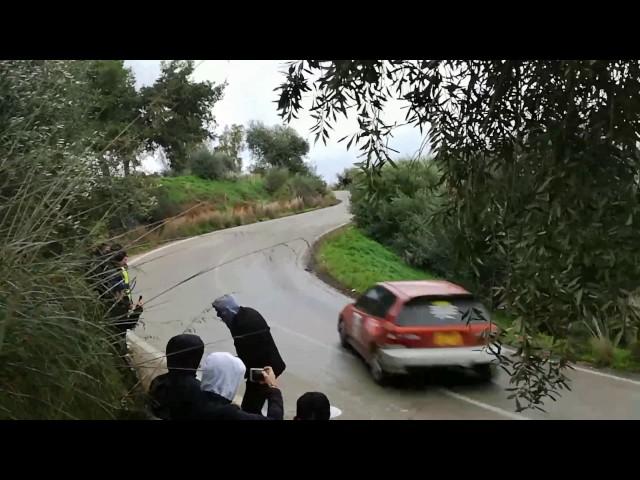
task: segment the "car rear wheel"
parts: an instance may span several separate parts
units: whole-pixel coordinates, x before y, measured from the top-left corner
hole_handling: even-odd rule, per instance
[[[347,335],[346,335],[344,322],[342,318],[340,318],[338,324],[338,329],[340,341],[340,345],[344,348],[348,350],[350,349],[350,345],[348,341]]]
[[[486,363],[488,364],[479,364],[474,366],[473,369],[474,371],[481,381],[488,382],[492,380],[495,375],[495,368],[492,364]]]
[[[371,375],[373,379],[378,385],[384,386],[388,383],[389,376],[384,370],[381,364],[379,352],[376,351],[372,356],[369,362],[369,370]]]

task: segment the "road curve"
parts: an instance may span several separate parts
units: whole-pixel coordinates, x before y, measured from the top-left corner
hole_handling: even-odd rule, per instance
[[[136,279],[135,295],[143,295],[146,302],[143,326],[139,326],[135,333],[163,352],[170,336],[190,330],[203,337],[207,353],[215,351],[234,351],[233,343],[225,326],[210,312],[203,313],[218,295],[233,292],[241,304],[253,307],[261,311],[272,327],[272,333],[288,367],[280,380],[285,400],[285,418],[293,418],[297,396],[307,391],[323,391],[343,413],[341,419],[640,419],[640,379],[619,377],[583,369],[570,373],[572,391],[564,393],[559,401],[546,403],[547,413],[529,411],[517,414],[512,401],[507,398],[508,377],[502,373],[490,385],[476,385],[464,378],[450,378],[426,385],[409,384],[383,388],[373,384],[362,361],[339,347],[336,329],[337,313],[350,300],[305,270],[307,246],[324,233],[350,220],[347,194],[337,193],[342,202],[336,206],[298,215],[215,232],[172,244],[140,256],[132,261],[131,269]],[[181,284],[199,272],[204,272]]]

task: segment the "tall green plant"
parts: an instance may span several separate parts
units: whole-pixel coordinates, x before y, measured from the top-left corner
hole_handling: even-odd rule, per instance
[[[91,151],[92,136],[86,125],[88,101],[83,65],[71,62],[8,62],[0,62],[0,130],[3,134],[0,138],[0,418],[30,419],[115,418],[122,407],[128,388],[123,376],[123,365],[112,345],[112,334],[103,321],[102,306],[93,291],[94,276],[87,273],[87,258],[83,255],[96,237],[100,218],[91,199],[100,174]]]

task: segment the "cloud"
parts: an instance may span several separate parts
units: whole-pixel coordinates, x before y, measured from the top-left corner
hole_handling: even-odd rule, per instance
[[[284,81],[284,61],[270,60],[242,61],[234,60],[206,60],[200,64],[194,74],[194,79],[199,81],[208,80],[218,83],[228,82],[223,99],[214,106],[214,114],[220,131],[225,125],[236,124],[246,125],[252,120],[261,121],[268,125],[278,124],[282,123],[276,108],[277,92],[273,91]],[[357,132],[357,123],[355,118],[339,119],[326,146],[321,142],[313,144],[314,136],[309,132],[314,122],[306,110],[290,123],[310,144],[309,161],[316,165],[318,173],[330,182],[334,180],[337,173],[357,162],[358,151],[352,147],[350,151],[346,151],[346,142],[338,143],[338,139]],[[394,131],[394,138],[389,142],[390,146],[399,152],[397,156],[414,155],[421,145],[422,138],[418,129],[410,126],[403,126]],[[127,60],[126,65],[131,67],[136,76],[138,87],[153,83],[160,73],[160,60]],[[394,101],[388,104],[385,110],[385,121],[401,123],[405,120],[401,102]],[[149,159],[143,162],[144,167],[156,170],[160,167],[158,161]],[[248,152],[243,155],[246,164],[250,162]]]

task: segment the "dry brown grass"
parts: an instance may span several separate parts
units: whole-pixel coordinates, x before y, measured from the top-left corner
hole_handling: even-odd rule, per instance
[[[293,213],[301,212],[307,209],[327,206],[335,204],[335,200],[332,196],[320,197],[298,198],[287,200],[281,200],[265,203],[261,202],[257,203],[245,202],[238,204],[231,210],[222,209],[212,203],[194,204],[189,206],[190,210],[183,215],[167,221],[162,227],[152,231],[150,227],[141,227],[128,233],[123,239],[123,244],[132,243],[136,238],[145,237],[138,242],[139,247],[131,250],[141,251],[163,242],[226,228],[254,223],[266,219],[275,219]]]

